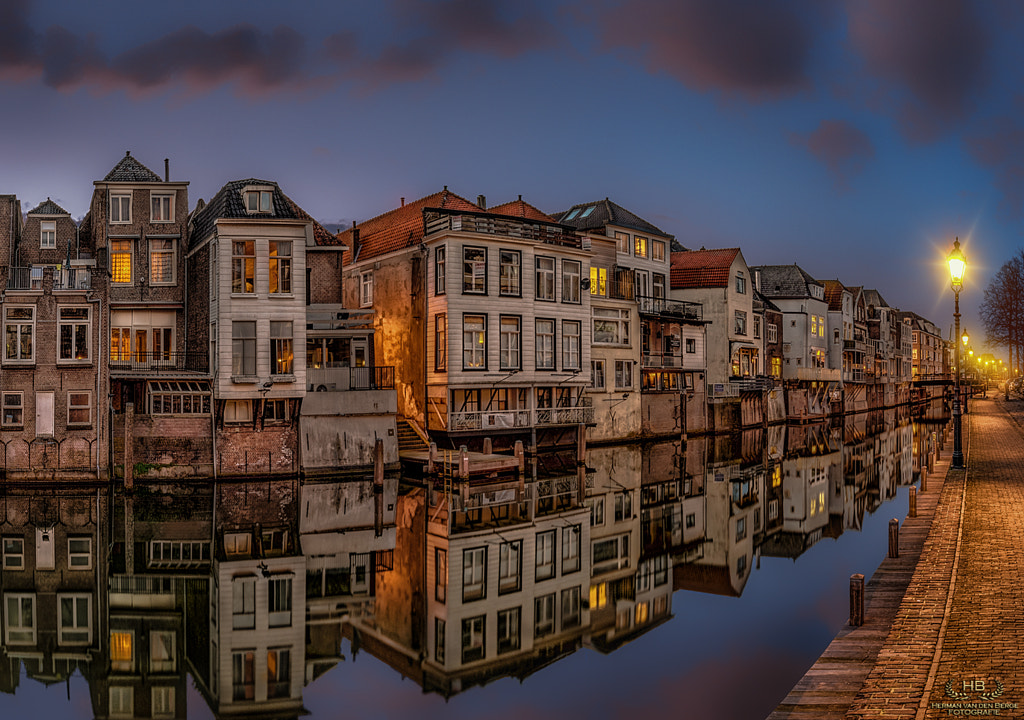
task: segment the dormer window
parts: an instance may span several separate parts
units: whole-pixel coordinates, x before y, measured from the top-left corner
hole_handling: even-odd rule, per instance
[[[246,209],[248,213],[268,213],[272,212],[272,191],[268,190],[245,190],[245,197]]]

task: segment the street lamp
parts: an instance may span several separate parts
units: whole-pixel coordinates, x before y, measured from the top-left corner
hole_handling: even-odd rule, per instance
[[[954,315],[956,330],[956,337],[960,337],[960,325],[959,294],[963,286],[963,278],[966,266],[966,262],[957,237],[952,250],[947,259],[951,281],[951,287],[954,293],[955,301]],[[952,467],[956,469],[964,469],[964,461],[962,449],[960,394],[959,344],[954,341],[955,349],[955,392],[953,404],[954,444],[952,456]],[[963,339],[966,346],[966,331]]]

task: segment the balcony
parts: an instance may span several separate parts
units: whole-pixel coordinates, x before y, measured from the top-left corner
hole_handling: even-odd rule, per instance
[[[642,355],[642,367],[646,369],[655,368],[681,368],[683,365],[683,357],[677,353],[647,353]]]
[[[41,291],[43,279],[43,265],[34,267],[10,267],[8,272],[7,289],[14,291]],[[87,290],[91,288],[91,272],[89,268],[70,268],[63,270],[54,269],[54,281],[53,290]]]
[[[703,308],[701,304],[667,299],[667,298],[647,296],[637,296],[638,308],[641,314],[669,317],[695,321],[703,321]]]
[[[733,378],[727,383],[716,383],[707,385],[708,399],[738,397],[743,392],[767,392],[775,387],[775,378],[760,376],[756,377]]]
[[[208,373],[208,357],[205,351],[186,351],[136,352],[119,356],[115,350],[110,360],[110,368],[112,375],[138,374],[153,375],[187,373]]]
[[[546,244],[577,248],[582,248],[581,238],[574,232],[557,224],[491,214],[434,209],[424,211],[424,231],[427,236],[442,232],[465,232],[531,240]]]
[[[306,374],[308,391],[321,391],[392,390],[395,388],[394,366],[378,366],[352,367],[329,364],[322,367],[307,367]]]
[[[551,408],[450,412],[448,432],[459,432],[516,429],[528,429],[532,427],[586,424],[594,423],[594,408],[586,402],[580,406]]]
[[[842,373],[840,369],[809,367],[800,367],[784,366],[783,371],[783,376],[786,380],[809,381],[840,381]]]

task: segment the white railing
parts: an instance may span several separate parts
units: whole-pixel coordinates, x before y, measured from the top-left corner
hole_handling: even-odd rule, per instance
[[[455,431],[529,428],[534,426],[557,425],[568,425],[594,422],[594,410],[592,406],[579,406],[575,407],[547,408],[528,410],[477,411],[449,412],[449,431]]]

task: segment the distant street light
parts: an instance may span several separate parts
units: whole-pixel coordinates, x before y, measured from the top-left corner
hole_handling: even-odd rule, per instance
[[[955,349],[955,391],[953,404],[954,444],[952,456],[952,467],[956,469],[964,469],[964,461],[962,449],[960,394],[959,344],[954,341]],[[960,325],[959,294],[963,286],[963,278],[966,266],[966,260],[961,250],[958,238],[956,238],[953,249],[947,259],[950,273],[951,285],[955,298],[954,316],[956,329],[955,337],[960,337]],[[966,347],[967,336],[965,331],[963,340]]]

